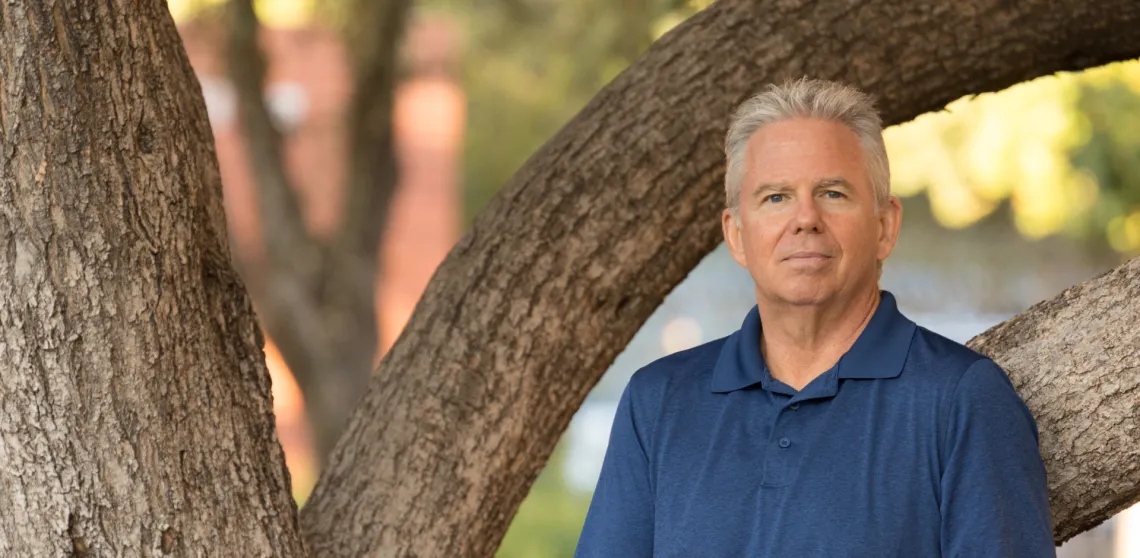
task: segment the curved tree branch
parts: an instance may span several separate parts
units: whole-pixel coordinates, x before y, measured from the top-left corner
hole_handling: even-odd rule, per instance
[[[661,39],[640,61],[623,73],[523,166],[442,264],[395,347],[389,352],[301,517],[309,545],[320,555],[490,556],[522,498],[587,392],[668,292],[720,241],[718,213],[723,206],[723,136],[731,109],[765,83],[802,75],[849,81],[877,95],[887,123],[900,123],[970,93],[993,91],[1048,73],[1077,69],[1140,56],[1140,5],[1131,0],[1005,2],[1001,0],[790,0],[779,2],[722,0]],[[1140,496],[1136,471],[1088,469],[1086,461],[1064,461],[1061,447],[1047,445],[1060,541]],[[1046,395],[1031,396],[1050,444],[1064,443],[1102,408],[1135,418],[1108,398],[1090,396],[1090,404],[1061,416]],[[1118,379],[1118,393],[1135,393],[1137,375],[1132,360],[1073,362]],[[1103,339],[1127,339],[1140,302],[1128,301],[1132,321],[1099,326],[1116,337],[1078,336],[1088,353],[1115,354]],[[1057,381],[1039,370],[1025,369],[1012,355],[1008,363],[1023,387]],[[1059,351],[1072,331],[1045,319],[1056,328],[1039,331]],[[1091,283],[1081,300],[1097,300],[1119,286]],[[1017,343],[988,345],[1002,363]],[[1134,292],[1136,274],[1121,272]],[[1115,492],[1075,493],[1081,487]],[[344,524],[369,527],[346,531]]]

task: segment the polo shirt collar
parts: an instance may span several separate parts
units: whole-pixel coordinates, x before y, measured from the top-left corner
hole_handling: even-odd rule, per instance
[[[851,348],[841,358],[836,366],[838,379],[884,379],[897,377],[902,371],[917,325],[899,312],[894,296],[886,291],[881,291],[881,300],[869,323]],[[774,382],[762,357],[759,346],[761,325],[758,307],[754,305],[745,318],[740,330],[730,335],[724,344],[714,369],[711,385],[712,392],[724,393],[742,389],[759,383],[766,387]]]

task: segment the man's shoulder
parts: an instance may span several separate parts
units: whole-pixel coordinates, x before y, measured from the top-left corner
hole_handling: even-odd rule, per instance
[[[936,332],[930,330],[922,326],[917,326],[911,349],[912,353],[917,351],[919,356],[938,360],[949,366],[967,368],[976,361],[988,358],[961,343]]]
[[[651,394],[662,395],[667,391],[681,386],[692,387],[703,385],[707,388],[710,384],[712,373],[720,356],[724,343],[730,338],[726,336],[683,350],[667,355],[650,362],[635,372],[630,381],[630,390],[645,395]]]
[[[949,426],[963,420],[988,420],[999,416],[1001,420],[1014,421],[1028,419],[1029,424],[1034,421],[1004,370],[993,360],[961,343],[919,326],[916,330],[902,376],[906,380],[899,385],[908,396],[896,399],[897,403],[905,408],[919,407],[935,410],[932,416],[940,444],[950,444],[942,435],[951,431]],[[1025,431],[1036,435],[1036,426]],[[949,451],[948,446],[940,446],[941,453]]]
[[[651,440],[660,423],[669,423],[688,410],[692,409],[693,404],[704,394],[711,394],[711,379],[723,347],[729,337],[724,337],[656,359],[637,370],[630,379],[623,397],[627,398],[635,416],[634,419],[647,435]]]
[[[989,357],[977,352],[963,344],[918,325],[910,350],[905,369],[911,377],[935,383],[943,387],[953,389],[968,370],[980,363],[990,364],[993,368],[998,368]]]

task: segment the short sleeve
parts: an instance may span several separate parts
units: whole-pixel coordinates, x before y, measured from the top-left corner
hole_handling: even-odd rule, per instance
[[[631,382],[625,389],[619,401],[600,475],[577,546],[575,558],[606,558],[611,557],[634,558],[652,556],[654,515],[652,490],[646,447],[637,420]]]
[[[1038,430],[1035,420],[1003,370],[990,359],[983,359],[970,366],[959,381],[952,397],[945,426],[943,471],[941,481],[942,557],[1052,557],[1056,555],[1053,537],[1045,470],[1038,446]]]

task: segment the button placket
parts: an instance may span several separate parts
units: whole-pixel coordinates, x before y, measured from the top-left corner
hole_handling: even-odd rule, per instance
[[[798,450],[792,440],[794,434],[797,430],[795,423],[801,420],[798,413],[791,413],[799,402],[785,405],[777,411],[767,443],[769,449],[766,453],[766,462],[763,478],[763,484],[772,487],[785,485],[789,478],[791,464],[797,461]]]

